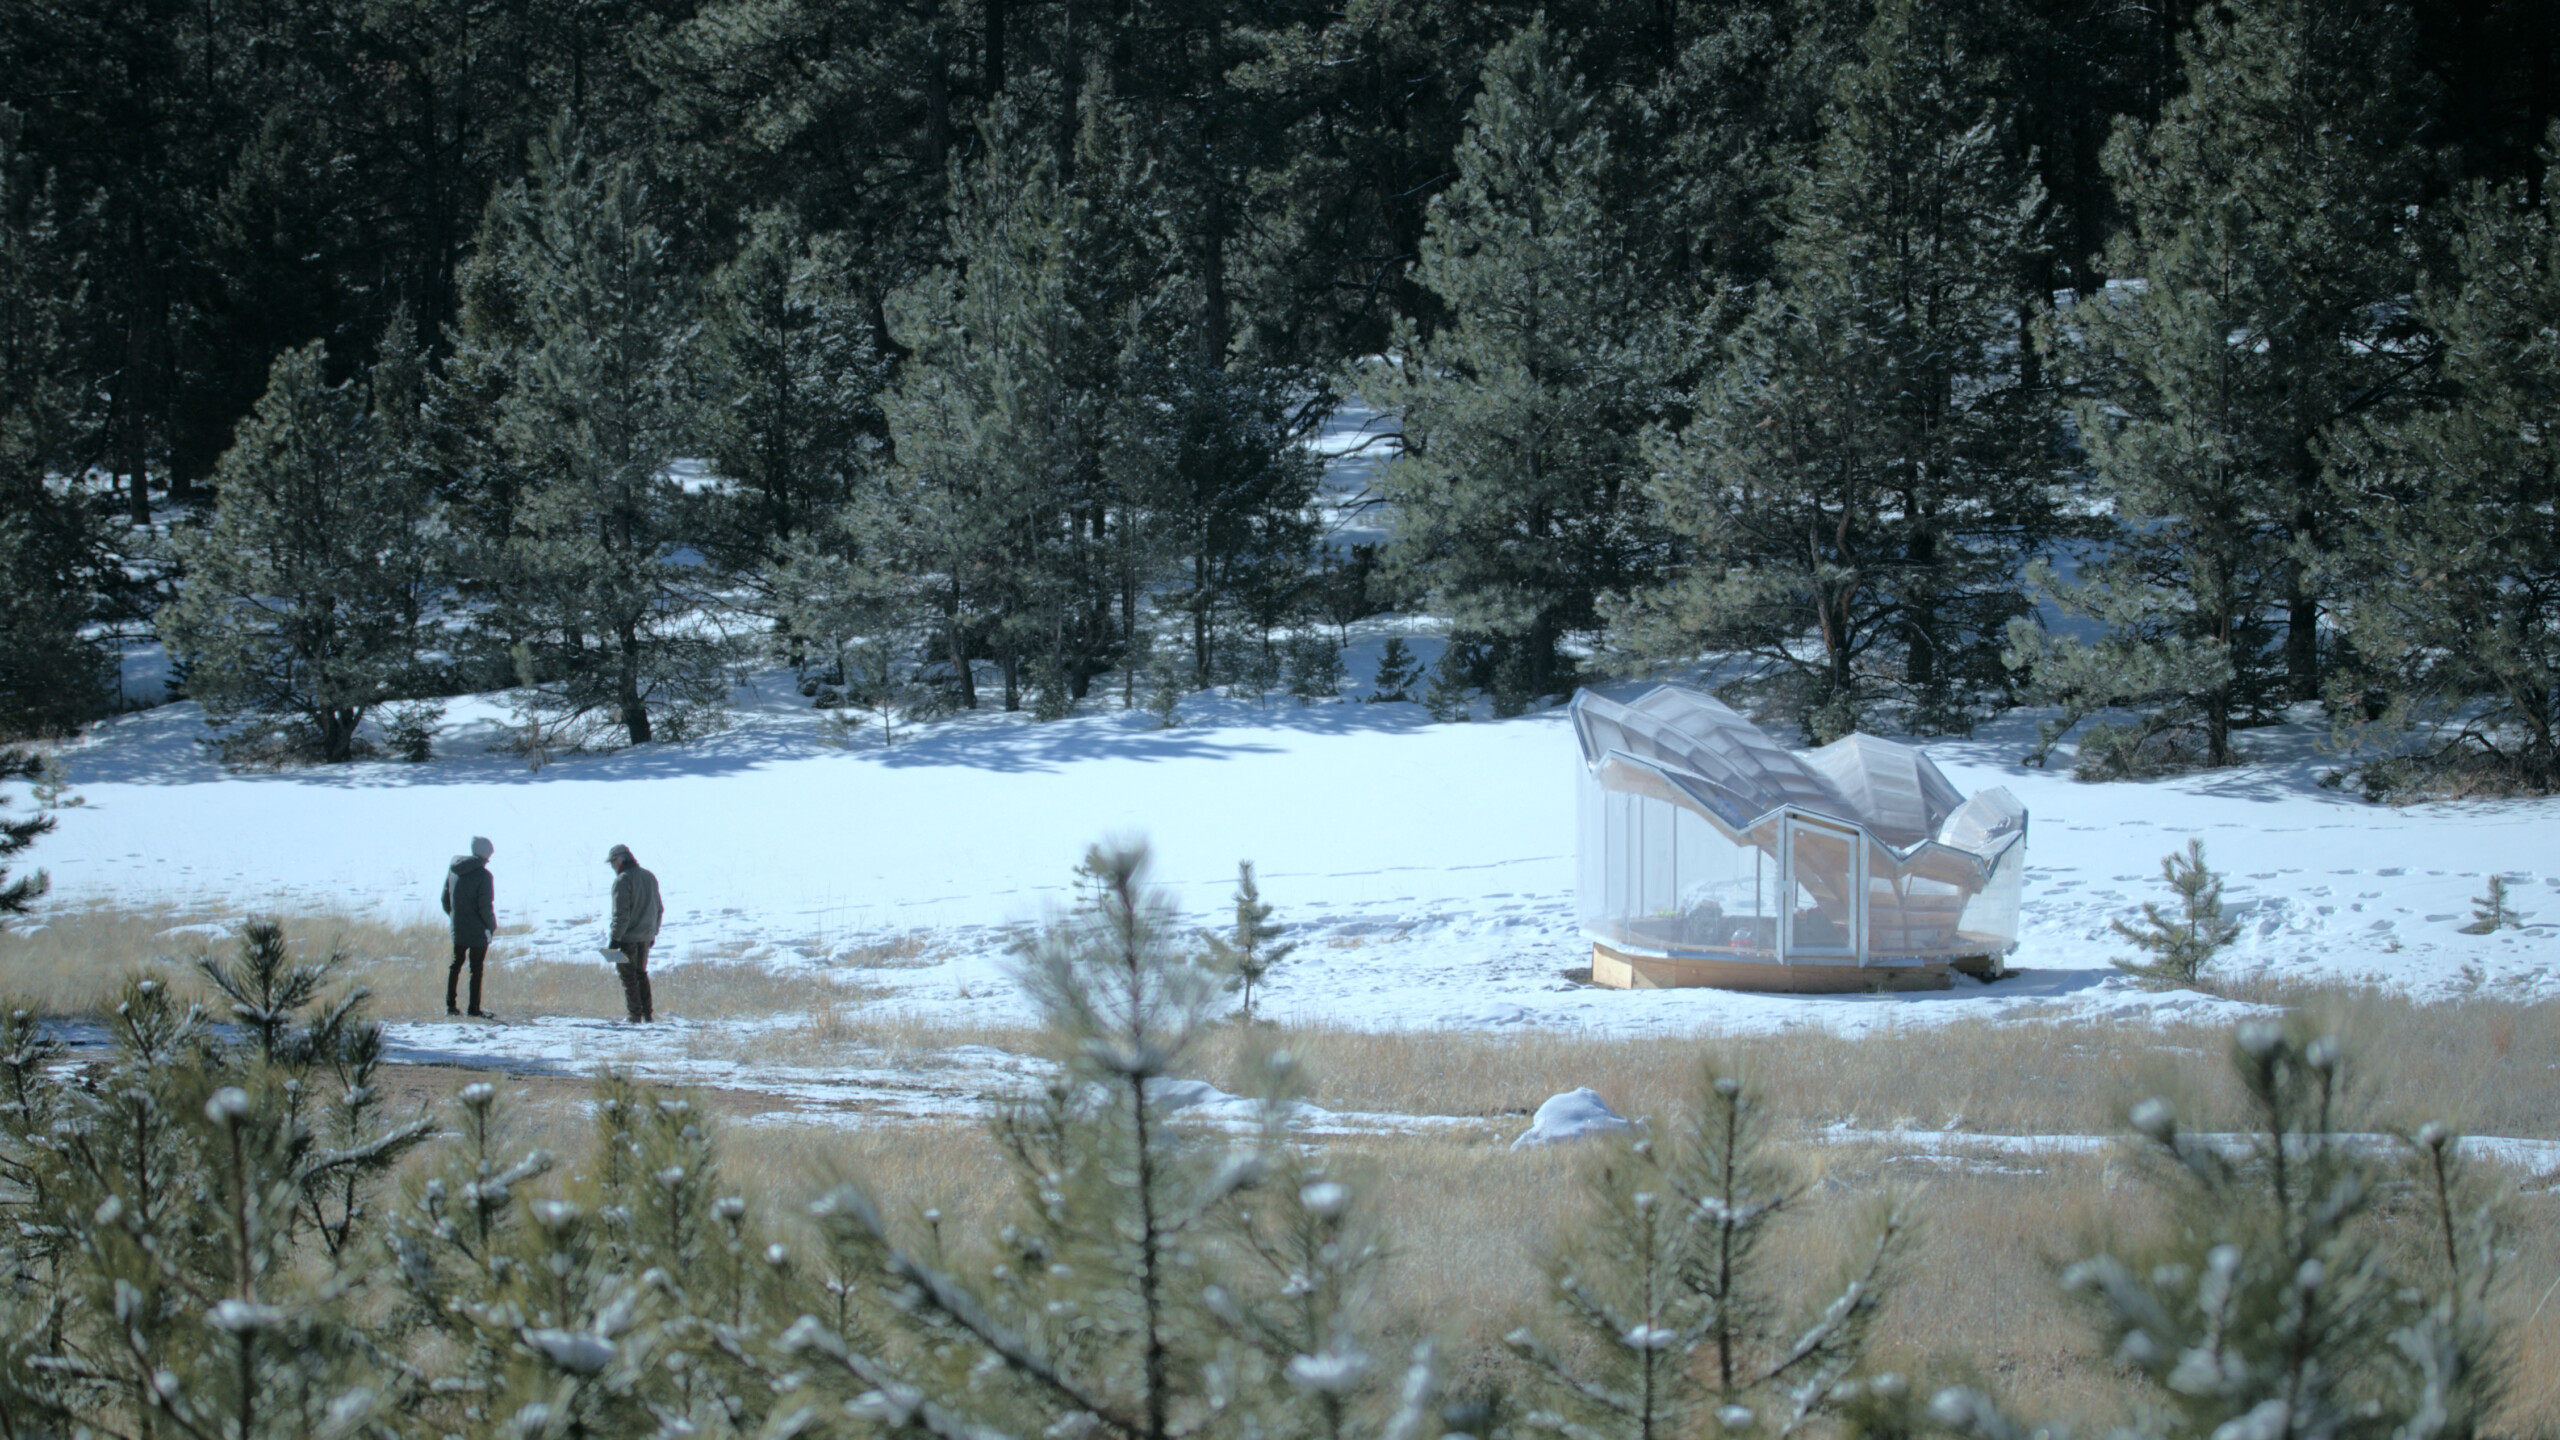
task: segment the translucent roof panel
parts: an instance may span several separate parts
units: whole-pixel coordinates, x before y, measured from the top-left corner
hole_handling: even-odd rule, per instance
[[[1824,777],[1838,795],[1857,811],[1861,823],[1874,835],[1899,849],[1936,836],[1945,819],[1962,805],[1965,799],[1921,751],[1862,733],[1855,733],[1803,757],[1810,768]]]
[[[2025,810],[2003,789],[1986,790],[1968,800],[1919,749],[1859,733],[1814,751],[1797,753],[1780,746],[1748,719],[1710,695],[1682,686],[1660,685],[1630,702],[1614,701],[1587,691],[1575,697],[1573,715],[1586,764],[1598,772],[1612,754],[1640,762],[1675,787],[1711,804],[1706,807],[1736,826],[1784,808],[1852,823],[1899,852],[1932,840],[1983,855],[2024,826]]]
[[[1655,763],[1668,772],[1685,772],[1730,795],[1746,815],[1758,815],[1788,805],[1834,813],[1840,800],[1826,782],[1739,713],[1709,695],[1667,684],[1648,692],[1632,704],[1619,704],[1586,691],[1575,699],[1573,711],[1586,762],[1595,766],[1612,751]]]
[[[1977,792],[1943,822],[1935,838],[1945,845],[1986,854],[2001,840],[2025,827],[2028,812],[2012,793],[2001,787],[1991,787]]]

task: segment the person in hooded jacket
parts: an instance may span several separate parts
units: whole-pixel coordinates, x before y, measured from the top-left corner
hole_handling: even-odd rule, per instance
[[[647,969],[649,953],[660,928],[664,910],[655,874],[640,866],[627,845],[614,844],[606,859],[617,875],[612,887],[612,915],[607,947],[621,955],[616,965],[625,995],[630,1024],[654,1022],[653,998]]]
[[[453,957],[447,980],[446,1010],[448,1015],[463,1014],[456,1007],[457,984],[467,962],[470,975],[468,1015],[488,1019],[482,1008],[483,973],[490,943],[495,931],[494,882],[487,863],[495,848],[487,838],[473,837],[469,854],[453,859],[443,886],[442,907],[451,918]]]

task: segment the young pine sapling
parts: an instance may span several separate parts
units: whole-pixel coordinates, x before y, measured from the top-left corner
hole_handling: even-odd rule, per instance
[[[1050,1028],[1061,1070],[1041,1093],[1007,1106],[995,1125],[996,1145],[1017,1177],[1022,1199],[994,1238],[992,1266],[948,1269],[937,1217],[927,1249],[897,1244],[879,1204],[855,1184],[840,1185],[813,1206],[836,1276],[872,1275],[852,1310],[913,1342],[885,1353],[819,1318],[803,1318],[783,1338],[819,1386],[850,1401],[854,1416],[954,1440],[1005,1434],[1155,1440],[1210,1433],[1434,1440],[1427,1359],[1402,1368],[1368,1362],[1380,1343],[1354,1313],[1371,1260],[1350,1185],[1314,1166],[1288,1142],[1287,1064],[1277,1055],[1262,1063],[1262,1142],[1241,1145],[1175,1120],[1181,1074],[1207,1031],[1217,977],[1187,954],[1171,906],[1145,882],[1145,850],[1135,846],[1092,850],[1081,872],[1086,900],[1022,948],[1019,977]],[[1393,1407],[1389,1422],[1353,1432],[1340,1423]]]
[[[2138,927],[2117,919],[2111,928],[2154,957],[2148,960],[2115,962],[2123,970],[2146,979],[2177,984],[2192,983],[2212,957],[2238,937],[2240,924],[2224,916],[2221,903],[2222,877],[2207,866],[2201,839],[2190,839],[2184,854],[2174,852],[2162,859],[2162,876],[2178,896],[2179,913],[2172,917],[2156,901],[2143,904],[2143,924]]]
[[[2474,922],[2462,928],[2461,933],[2479,935],[2492,934],[2499,930],[2518,926],[2520,921],[2510,902],[2507,883],[2503,876],[2493,875],[2488,879],[2487,894],[2474,898]]]
[[[1150,649],[1144,672],[1144,705],[1159,729],[1175,728],[1179,723],[1179,706],[1192,676],[1191,668],[1178,645],[1167,641],[1158,641]]]
[[[1260,899],[1251,861],[1240,862],[1233,926],[1224,936],[1213,932],[1206,935],[1211,967],[1227,975],[1229,988],[1240,988],[1243,996],[1242,1017],[1249,1024],[1254,1016],[1254,992],[1268,974],[1296,949],[1295,942],[1275,943],[1288,927],[1270,921],[1274,906]]]
[[[1443,723],[1463,722],[1472,719],[1472,674],[1480,659],[1479,648],[1473,644],[1452,638],[1431,671],[1423,702],[1434,720]]]
[[[0,917],[24,913],[49,889],[49,877],[42,870],[10,880],[6,862],[32,846],[37,839],[55,829],[56,821],[51,815],[37,815],[24,820],[0,819]],[[38,777],[42,762],[33,753],[19,750],[0,751],[0,780]]]
[[[1285,646],[1285,665],[1288,687],[1294,698],[1302,705],[1338,697],[1344,675],[1340,646],[1319,627],[1310,625],[1293,634]]]
[[[1374,689],[1367,699],[1373,703],[1410,702],[1412,688],[1423,676],[1423,666],[1401,637],[1391,637],[1382,649],[1374,679]]]
[[[2158,1195],[2169,1225],[2115,1237],[2061,1277],[2110,1342],[2114,1363],[2147,1379],[2150,1410],[2141,1433],[2163,1436],[2459,1436],[2489,1433],[2516,1362],[2491,1319],[2499,1241],[2487,1187],[2464,1173],[2453,1132],[2432,1121],[2410,1133],[2399,1157],[2370,1145],[2340,1040],[2267,1019],[2238,1026],[2231,1059],[2251,1120],[2239,1133],[2185,1133],[2168,1101],[2154,1097],[2133,1106],[2128,1119],[2141,1138],[2126,1167]],[[1971,1388],[1937,1394],[1929,1414],[1945,1430],[1977,1440],[2042,1433]]]
[[[1524,1416],[1530,1426],[1578,1440],[1673,1440],[1696,1435],[1762,1433],[1783,1436],[1872,1390],[1899,1396],[1903,1386],[1896,1375],[1853,1380],[1894,1259],[1903,1246],[1909,1223],[1899,1204],[1888,1203],[1870,1225],[1857,1272],[1818,1312],[1798,1320],[1780,1313],[1778,1285],[1759,1253],[1778,1221],[1797,1207],[1804,1190],[1764,1154],[1764,1114],[1754,1092],[1709,1064],[1700,1096],[1666,1141],[1648,1136],[1619,1142],[1596,1159],[1586,1180],[1589,1202],[1574,1236],[1550,1266],[1561,1345],[1525,1327],[1505,1339],[1528,1362],[1546,1406]]]

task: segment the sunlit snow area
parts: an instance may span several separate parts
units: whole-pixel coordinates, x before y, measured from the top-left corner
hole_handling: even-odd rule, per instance
[[[2552,942],[2560,915],[2560,802],[2510,801],[2390,809],[2320,786],[2319,726],[2253,732],[2261,764],[2158,782],[2086,784],[2019,764],[2035,720],[2023,715],[1926,748],[1961,790],[2005,784],[2033,814],[2018,976],[1943,992],[1842,998],[1593,989],[1565,973],[1589,964],[1572,905],[1575,747],[1561,711],[1443,726],[1412,704],[1187,701],[1172,730],[1098,692],[1079,716],[1045,725],[991,710],[936,722],[884,745],[877,729],[843,736],[778,674],[740,696],[734,727],[704,741],[558,759],[538,772],[497,753],[505,714],[495,696],[456,702],[435,761],[230,774],[203,747],[196,708],[180,703],[111,720],[64,756],[81,797],[40,852],[62,900],[211,902],[249,908],[372,907],[393,916],[432,909],[446,863],[476,834],[493,839],[501,916],[537,954],[591,959],[601,942],[609,844],[626,842],[660,877],[670,909],[659,952],[676,1014],[688,958],[752,956],[772,965],[821,965],[887,937],[920,934],[923,956],[861,978],[896,1005],[937,1021],[1027,1020],[1007,977],[1007,943],[1071,895],[1071,870],[1088,842],[1144,835],[1158,854],[1158,882],[1208,924],[1247,858],[1303,947],[1270,984],[1269,1014],[1376,1029],[1542,1025],[1604,1030],[1912,1025],[1970,1016],[2047,1017],[2219,1006],[2198,992],[2146,990],[2117,975],[2110,922],[2165,894],[2159,856],[2200,835],[2246,930],[2216,972],[2389,985],[2423,997],[2484,990],[2525,999],[2560,993]],[[2527,925],[2490,935],[2461,934],[2489,874],[2505,875]],[[1381,619],[1354,632],[1351,694],[1396,622]]]

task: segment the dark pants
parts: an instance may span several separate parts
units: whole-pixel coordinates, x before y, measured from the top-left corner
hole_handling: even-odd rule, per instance
[[[626,957],[616,967],[624,991],[629,1021],[635,1023],[654,1021],[651,988],[647,967],[650,945],[647,941],[622,944],[616,948]]]
[[[489,945],[485,941],[475,945],[456,942],[453,947],[453,960],[449,969],[446,1000],[448,1013],[456,1009],[456,993],[460,976],[467,962],[470,976],[469,1013],[476,1016],[481,1013],[483,976]]]

